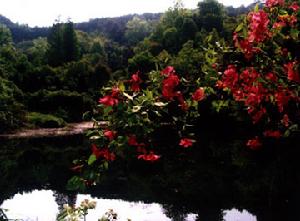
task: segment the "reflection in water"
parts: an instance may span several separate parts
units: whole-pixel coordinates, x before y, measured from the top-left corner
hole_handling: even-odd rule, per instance
[[[109,206],[117,205],[115,211],[125,219],[139,217],[143,214],[148,214],[151,220],[155,220],[156,214],[160,214],[160,220],[235,221],[289,221],[300,220],[300,206],[298,202],[300,197],[300,167],[298,158],[300,154],[299,143],[299,136],[292,140],[273,143],[256,152],[250,151],[243,146],[244,141],[229,139],[215,139],[202,130],[203,137],[198,138],[198,143],[191,149],[180,149],[176,146],[168,147],[158,143],[162,156],[161,160],[155,164],[149,164],[135,159],[126,159],[117,161],[111,165],[107,175],[103,174],[102,184],[88,190],[89,195],[100,200],[97,207],[102,210],[96,215],[102,215]],[[48,211],[52,211],[52,216],[46,216],[51,220],[64,203],[74,204],[83,196],[76,193],[66,191],[65,186],[68,179],[73,175],[70,169],[72,160],[80,157],[90,151],[90,146],[85,138],[81,136],[74,137],[21,140],[0,140],[0,204],[4,202],[3,207],[9,205],[7,199],[22,196],[14,194],[36,190],[48,189],[53,191],[32,192],[30,200],[19,200],[9,212],[16,214],[26,211],[22,218],[26,220],[29,215],[35,221],[39,211],[43,215]],[[39,200],[33,198],[37,193],[47,194]],[[168,136],[168,130],[164,130],[164,137]],[[48,221],[45,216],[40,221]],[[100,198],[111,199],[101,201]],[[141,201],[145,203],[130,203]],[[33,201],[37,204],[28,204]]]
[[[224,210],[223,213],[224,214],[223,217],[224,221],[257,221],[256,216],[254,216],[247,211],[245,210],[240,211],[236,209],[231,209],[233,210]]]
[[[148,204],[141,202],[130,202],[122,200],[103,199],[93,198],[89,195],[78,194],[77,197],[76,203],[77,207],[84,199],[87,199],[98,202],[95,210],[90,210],[86,218],[87,221],[93,221],[97,220],[104,215],[110,208],[118,214],[118,220],[124,221],[129,219],[133,221],[174,221],[178,220],[185,221],[194,221],[198,218],[196,214],[180,214],[180,216],[170,219],[164,214],[165,210],[160,204],[154,203]],[[55,221],[58,211],[58,205],[55,198],[58,194],[48,190],[44,190],[36,191],[36,190],[30,193],[16,194],[11,200],[5,200],[0,207],[8,210],[7,215],[9,219],[20,219],[30,221]],[[255,217],[248,212],[244,210],[241,212],[235,209],[224,211],[223,221],[257,221]],[[67,196],[63,197],[63,194],[59,194],[61,198],[67,201],[68,197]]]
[[[32,193],[16,194],[11,200],[5,200],[1,207],[8,210],[7,215],[9,219],[21,219],[31,221],[55,221],[58,210],[58,206],[55,201],[54,193],[49,190],[43,190],[39,191],[33,191]],[[92,198],[88,195],[81,195],[83,194],[77,196],[76,206],[85,199],[90,199],[97,202],[97,206],[95,210],[90,210],[89,214],[86,217],[88,221],[94,221],[103,216],[109,209],[113,209],[118,215],[118,220],[126,220],[129,218],[134,221],[167,221],[171,220],[163,212],[162,206],[156,203],[146,204],[142,202],[129,202],[121,200],[102,199]],[[191,221],[195,220],[195,215],[191,214],[187,214],[185,221]]]
[[[58,206],[55,201],[52,191],[48,190],[43,190],[39,191],[33,191],[32,193],[16,194],[13,198],[9,200],[5,200],[0,207],[7,210],[6,214],[9,219],[15,219],[31,221],[56,221],[56,216],[58,212]]]

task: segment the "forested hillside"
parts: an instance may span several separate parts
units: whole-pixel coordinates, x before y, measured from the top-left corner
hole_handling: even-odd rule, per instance
[[[16,24],[4,17],[0,16],[0,114],[0,131],[5,132],[22,127],[52,127],[63,126],[67,122],[74,122],[81,121],[83,113],[92,112],[99,97],[99,89],[111,79],[123,79],[137,71],[145,74],[151,70],[171,65],[188,78],[192,78],[202,74],[201,65],[206,49],[213,45],[232,41],[232,32],[243,18],[245,13],[250,10],[253,6],[237,8],[225,7],[213,0],[207,0],[199,3],[197,8],[193,10],[185,9],[180,5],[176,5],[162,14],[129,15],[116,18],[108,18],[92,19],[88,22],[74,24],[70,21],[64,22],[56,21],[51,28],[31,28],[25,25]]]

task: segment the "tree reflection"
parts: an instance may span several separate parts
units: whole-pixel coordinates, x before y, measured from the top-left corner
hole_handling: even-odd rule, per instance
[[[300,194],[299,188],[300,178],[300,167],[298,159],[300,151],[297,147],[299,143],[299,135],[274,143],[271,139],[269,144],[261,150],[254,152],[245,148],[240,140],[229,138],[212,139],[213,137],[204,134],[193,148],[182,150],[178,147],[169,147],[162,143],[160,144],[162,151],[173,151],[169,154],[163,154],[163,158],[158,163],[150,164],[143,161],[128,159],[119,160],[112,164],[107,174],[103,174],[103,181],[99,186],[91,187],[88,191],[92,196],[133,201],[156,202],[162,204],[166,215],[173,220],[185,220],[189,213],[198,214],[197,220],[223,220],[223,211],[235,208],[241,210],[245,209],[256,216],[258,221],[300,220],[298,212],[300,208],[298,201]],[[72,161],[89,150],[89,145],[83,137],[1,141],[0,158],[0,169],[1,173],[0,186],[1,191],[0,202],[11,197],[16,193],[30,191],[34,189],[51,189],[55,191],[55,197],[60,208],[64,204],[74,205],[76,200],[76,193],[66,191],[65,185],[72,173],[69,169]]]

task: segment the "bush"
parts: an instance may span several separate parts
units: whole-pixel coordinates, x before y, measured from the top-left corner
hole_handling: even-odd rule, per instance
[[[27,98],[28,100],[28,107],[30,107],[30,111],[35,112],[49,113],[61,117],[68,122],[74,122],[82,120],[82,114],[87,111],[91,109],[91,103],[89,97],[85,93],[81,94],[77,92],[65,91],[66,90],[55,91],[41,90],[34,93],[28,94]]]
[[[20,102],[22,99],[23,94],[21,90],[13,83],[0,77],[0,132],[3,132],[11,130],[18,128],[22,124],[24,116],[23,106]]]
[[[30,124],[32,124],[37,127],[46,128],[57,128],[62,127],[66,125],[66,122],[61,118],[48,114],[44,114],[36,112],[31,112],[27,115],[27,119]]]

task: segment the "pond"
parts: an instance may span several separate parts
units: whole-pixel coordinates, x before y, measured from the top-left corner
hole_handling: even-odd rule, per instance
[[[160,162],[153,164],[146,163],[142,161],[120,162],[114,163],[103,177],[101,184],[90,188],[84,193],[66,191],[66,182],[74,174],[70,169],[73,160],[89,152],[90,145],[87,139],[82,135],[48,138],[20,139],[0,140],[0,171],[1,175],[0,184],[0,206],[10,219],[27,220],[54,221],[59,211],[65,203],[78,205],[83,199],[91,199],[97,202],[97,208],[90,211],[87,217],[88,221],[97,220],[110,209],[117,213],[119,220],[155,221],[164,220],[222,220],[229,221],[300,220],[299,188],[300,174],[298,159],[299,150],[295,148],[294,141],[290,145],[285,144],[285,151],[280,150],[276,145],[272,145],[273,151],[267,148],[259,153],[252,153],[240,148],[241,141],[215,141],[206,144],[206,148],[196,146],[184,153],[173,150],[171,154],[162,158]]]

